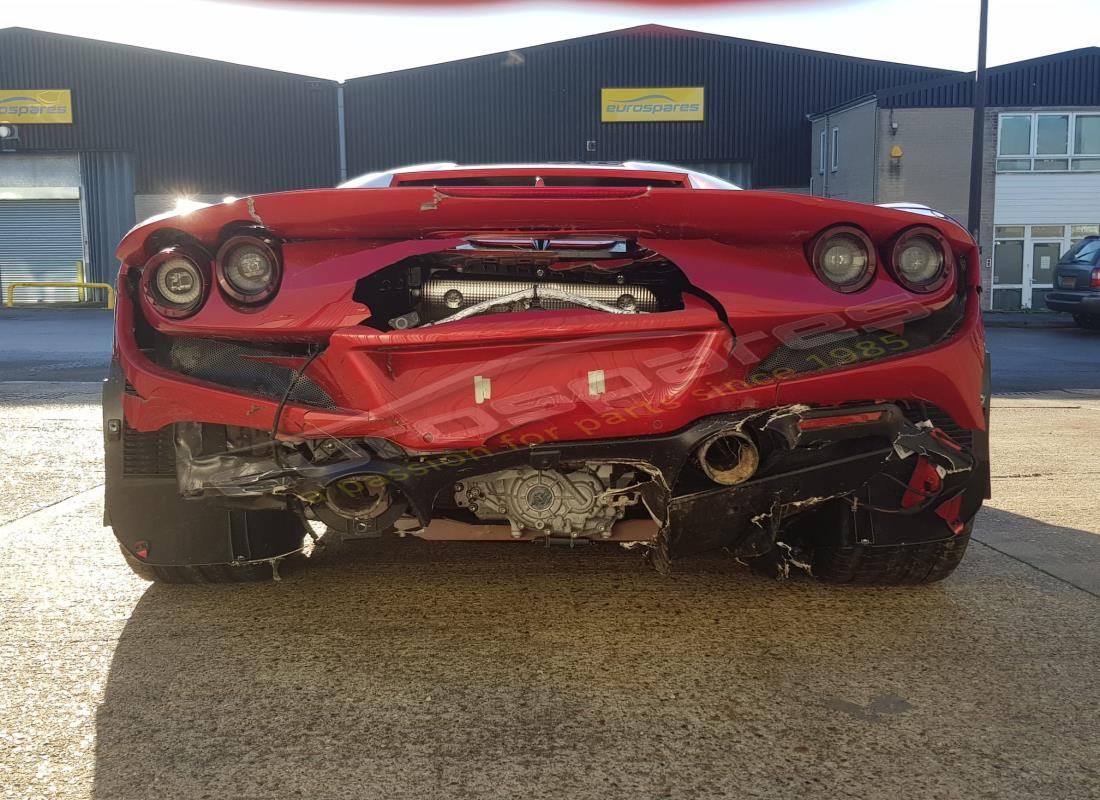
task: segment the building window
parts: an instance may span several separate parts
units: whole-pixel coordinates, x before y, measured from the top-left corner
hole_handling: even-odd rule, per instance
[[[831,164],[831,171],[835,172],[838,170],[839,160],[839,128],[835,127],[832,130]]]
[[[1009,156],[1028,155],[1031,151],[1031,115],[1000,115],[1000,130],[998,140],[1000,156]]]
[[[1100,171],[1100,114],[1076,114],[1066,113],[1002,114],[999,118],[997,172],[1039,172]]]
[[[824,175],[826,169],[827,157],[827,134],[825,129],[823,129],[820,134],[819,147],[819,174]]]
[[[1074,133],[1073,140],[1074,144],[1072,166],[1074,170],[1100,170],[1100,114],[1075,114],[1074,119]]]

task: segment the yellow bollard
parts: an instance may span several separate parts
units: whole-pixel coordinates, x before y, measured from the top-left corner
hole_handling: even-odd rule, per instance
[[[83,260],[76,260],[76,279],[78,283],[83,284],[85,281],[85,272]],[[78,300],[82,303],[86,302],[86,290],[82,285],[78,290]]]

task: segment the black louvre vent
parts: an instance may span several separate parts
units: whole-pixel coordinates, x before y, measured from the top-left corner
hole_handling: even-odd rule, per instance
[[[175,452],[172,425],[153,432],[139,432],[126,425],[123,434],[123,474],[127,476],[156,477],[170,477],[175,475]]]
[[[823,335],[816,338],[829,340],[823,344],[803,349],[779,345],[754,371],[752,375],[753,382],[762,383],[783,375],[812,373],[853,367],[892,356],[907,355],[930,347],[944,340],[958,330],[964,318],[965,300],[960,294],[952,304],[921,319],[906,323],[900,337],[885,330],[866,330],[835,340]]]

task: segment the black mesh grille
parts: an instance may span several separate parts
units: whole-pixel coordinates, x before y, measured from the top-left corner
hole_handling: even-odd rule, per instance
[[[198,379],[245,391],[271,399],[282,399],[297,372],[295,369],[255,359],[267,357],[284,357],[301,354],[261,346],[190,337],[163,337],[159,360],[170,369]],[[303,376],[298,379],[288,397],[289,402],[334,409],[337,404],[323,389],[307,377]]]
[[[883,330],[861,331],[840,340],[829,341],[824,344],[807,348],[777,347],[752,373],[753,382],[764,382],[785,375],[810,373],[851,367],[893,356],[910,354],[934,345],[957,330],[963,318],[963,301],[961,297],[949,306],[922,319],[907,323],[899,336]]]
[[[125,425],[123,435],[123,474],[127,476],[160,477],[175,475],[175,452],[172,426],[168,426],[153,432],[139,432]]]

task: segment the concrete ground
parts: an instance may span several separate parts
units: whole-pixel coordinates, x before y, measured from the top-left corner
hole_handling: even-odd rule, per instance
[[[1100,777],[1100,694],[1094,674],[1100,658],[1100,495],[1091,488],[1099,471],[1100,370],[1086,345],[1065,348],[1061,330],[1026,330],[1032,344],[990,336],[995,363],[1024,365],[998,373],[994,406],[994,498],[979,517],[973,544],[958,572],[940,585],[899,589],[832,588],[801,578],[775,583],[724,559],[694,559],[663,578],[622,550],[553,551],[530,545],[431,545],[407,539],[331,546],[275,584],[211,588],[151,586],[129,573],[101,520],[98,385],[54,380],[49,369],[0,384],[0,407],[9,423],[0,433],[0,681],[0,798],[354,798],[515,797],[684,798],[747,797],[1094,798]],[[1040,389],[1020,389],[1028,364],[1052,350],[1080,354],[1071,368],[1050,372]],[[0,316],[0,339],[7,345],[10,328]]]

